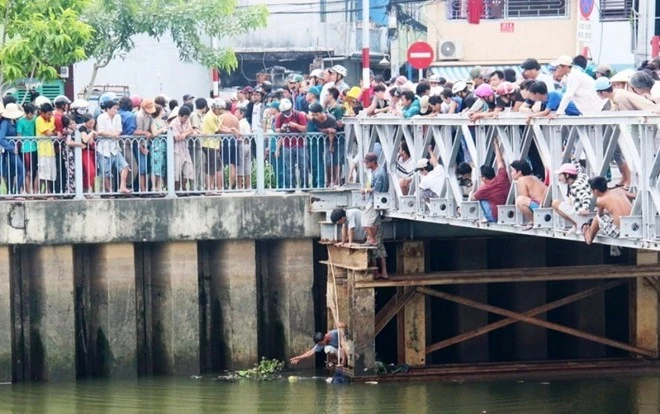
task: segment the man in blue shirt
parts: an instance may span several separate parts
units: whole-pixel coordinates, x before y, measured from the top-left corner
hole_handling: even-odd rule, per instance
[[[541,102],[541,111],[529,115],[528,119],[539,117],[551,116],[556,116],[556,112],[560,105],[563,95],[561,91],[550,91],[549,93],[545,83],[541,81],[536,81],[528,88],[531,99],[536,102]],[[581,113],[572,100],[568,104],[564,113],[569,116],[580,116]]]

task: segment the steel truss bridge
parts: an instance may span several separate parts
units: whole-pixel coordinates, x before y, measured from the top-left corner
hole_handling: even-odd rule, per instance
[[[618,171],[613,159],[618,146],[631,171],[631,190],[635,195],[631,216],[622,218],[620,238],[611,238],[598,234],[594,243],[660,251],[660,193],[658,187],[659,160],[657,138],[660,115],[638,111],[601,113],[589,116],[528,119],[524,114],[502,113],[499,117],[472,122],[464,115],[450,115],[432,118],[422,117],[407,119],[388,117],[355,118],[345,119],[347,151],[358,162],[355,182],[338,189],[314,193],[312,200],[312,210],[328,211],[335,207],[362,207],[365,202],[359,190],[365,181],[366,174],[362,160],[366,153],[373,152],[377,142],[382,146],[380,161],[391,177],[389,193],[375,194],[374,204],[386,217],[511,233],[523,233],[522,215],[515,206],[516,186],[512,179],[506,205],[498,206],[498,223],[487,223],[483,219],[479,201],[467,201],[456,173],[457,157],[462,147],[472,161],[472,192],[480,186],[479,166],[486,165],[496,167],[494,144],[498,139],[507,168],[514,160],[528,159],[532,148],[549,176],[549,190],[540,208],[534,211],[533,228],[523,232],[528,235],[583,241],[582,233],[568,233],[566,222],[551,209],[552,200],[566,200],[566,190],[554,173],[560,165],[575,159],[585,160],[587,176],[607,175],[610,170],[614,176]],[[427,204],[420,200],[419,177],[416,173],[408,195],[402,192],[396,173],[399,145],[405,141],[414,160],[427,157],[430,145],[446,172],[441,193]],[[578,218],[578,229],[595,215],[591,215]],[[331,238],[327,227],[321,236]]]

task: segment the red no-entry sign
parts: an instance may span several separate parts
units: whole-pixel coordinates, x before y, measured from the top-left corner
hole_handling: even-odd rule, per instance
[[[433,49],[431,45],[425,42],[420,41],[412,44],[408,49],[407,54],[407,58],[408,62],[413,68],[418,69],[424,69],[428,68],[433,61],[434,57],[434,53]]]

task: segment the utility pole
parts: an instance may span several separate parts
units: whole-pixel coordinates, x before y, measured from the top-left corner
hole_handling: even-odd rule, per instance
[[[370,86],[370,72],[369,68],[370,58],[370,0],[362,0],[362,53],[362,74],[363,90],[368,90]],[[365,106],[369,99],[368,93],[363,93],[362,95]]]
[[[399,74],[399,70],[400,66],[399,59],[400,54],[399,47],[398,24],[398,7],[394,4],[390,3],[388,23],[388,36],[390,40],[390,55],[391,77],[397,77]]]

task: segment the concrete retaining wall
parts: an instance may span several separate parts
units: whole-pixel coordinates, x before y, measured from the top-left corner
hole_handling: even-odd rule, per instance
[[[44,201],[28,201],[0,203],[0,244],[65,244],[192,240],[302,238],[319,238],[319,216],[307,212],[308,197],[304,195],[277,194],[264,196],[226,195],[218,197],[185,197],[174,199],[111,199]]]

